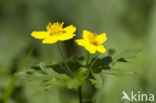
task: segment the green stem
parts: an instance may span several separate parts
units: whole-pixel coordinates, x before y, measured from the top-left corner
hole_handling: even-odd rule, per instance
[[[72,78],[73,76],[74,78],[74,75],[69,67],[66,62],[62,52],[60,46],[60,45],[57,41],[57,47],[60,55],[64,63],[66,68],[67,68],[68,72]]]
[[[79,102],[79,103],[83,103],[82,91],[82,87],[80,86],[78,89]]]
[[[90,54],[88,52],[87,57],[86,65],[89,70],[89,64]]]
[[[83,103],[82,88],[82,87],[81,85],[78,89],[79,102],[79,103]],[[89,63],[90,55],[87,51],[87,58],[86,62],[86,66],[89,70]]]

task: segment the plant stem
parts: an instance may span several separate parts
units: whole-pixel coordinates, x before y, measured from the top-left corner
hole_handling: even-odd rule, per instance
[[[90,54],[88,52],[87,57],[86,67],[89,69],[89,64]]]
[[[79,102],[79,103],[83,103],[82,91],[82,87],[80,86],[78,89]]]
[[[82,88],[82,87],[81,85],[78,89],[79,102],[79,103],[83,103]],[[87,51],[87,58],[86,62],[86,66],[89,70],[89,63],[90,55]]]
[[[74,75],[69,67],[66,62],[62,52],[60,46],[60,45],[57,41],[57,47],[60,55],[63,61],[66,68],[67,68],[68,72],[73,79]]]

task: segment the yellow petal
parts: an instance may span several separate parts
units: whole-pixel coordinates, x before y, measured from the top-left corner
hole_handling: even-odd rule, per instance
[[[93,33],[90,32],[86,30],[83,30],[83,39],[89,40],[87,39],[91,36],[93,36]]]
[[[106,50],[103,45],[99,45],[98,47],[97,45],[97,51],[102,52],[100,53],[105,53],[106,51]]]
[[[44,31],[33,31],[31,34],[32,37],[39,39],[43,39],[49,36],[49,33]]]
[[[65,27],[64,29],[66,33],[71,33],[71,34],[75,32],[76,31],[76,27],[75,27],[72,25]]]
[[[57,39],[62,41],[71,39],[76,35],[74,34],[70,34],[64,33],[66,34],[59,35],[58,34]]]
[[[89,45],[84,47],[92,54],[96,53],[96,47],[93,45]]]
[[[92,54],[94,54],[96,51],[96,47],[95,46],[91,44],[87,41],[83,39],[79,39],[74,41],[76,42],[76,43],[81,46],[86,47],[84,48]]]
[[[75,40],[76,43],[81,46],[87,46],[88,44],[88,42],[82,39],[77,39],[79,40]]]
[[[57,42],[58,41],[56,37],[54,36],[50,36],[46,38],[41,42],[44,44],[52,44]]]
[[[100,43],[102,43],[106,41],[107,40],[106,33],[103,33],[97,36],[97,41]]]

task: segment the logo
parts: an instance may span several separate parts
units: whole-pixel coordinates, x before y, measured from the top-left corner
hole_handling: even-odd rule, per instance
[[[122,95],[121,101],[125,100],[132,101],[152,101],[150,102],[154,101],[154,94],[144,94],[139,91],[136,93],[133,92],[135,91],[131,91],[130,95],[129,95],[124,91],[122,91],[123,97]]]

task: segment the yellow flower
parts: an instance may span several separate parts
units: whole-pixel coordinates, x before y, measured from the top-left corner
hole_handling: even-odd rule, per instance
[[[102,52],[100,53],[105,53],[106,50],[102,44],[103,43],[107,40],[106,34],[104,33],[103,33],[99,35],[98,35],[94,33],[92,33],[86,30],[84,30],[83,33],[83,39],[81,39],[75,40],[76,43],[81,46],[84,46],[86,50],[87,50],[92,54],[93,54],[97,51]]]
[[[46,27],[47,31],[34,31],[31,33],[31,37],[32,36],[35,38],[39,39],[43,39],[42,43],[45,44],[49,44],[56,43],[58,41],[62,41],[70,39],[74,37],[75,36],[74,32],[76,31],[76,27],[75,27],[72,25],[68,26],[64,28],[63,29],[63,24],[65,23],[61,23],[61,24],[57,22],[52,24],[50,22],[49,25]]]

